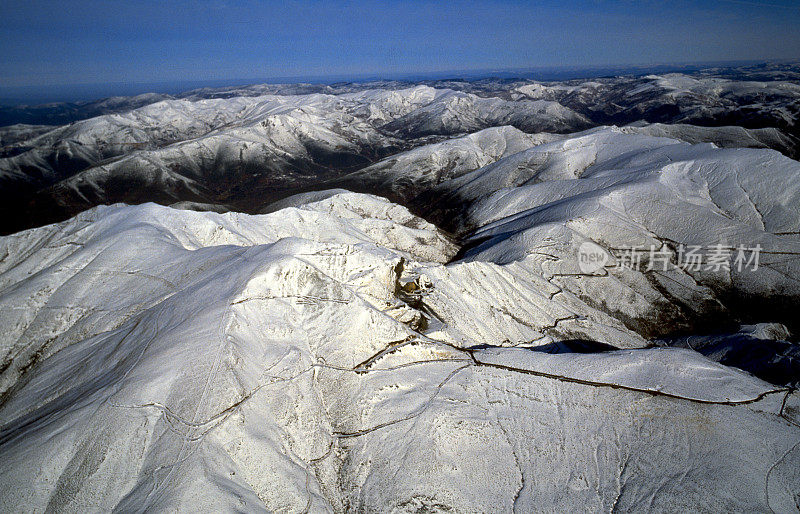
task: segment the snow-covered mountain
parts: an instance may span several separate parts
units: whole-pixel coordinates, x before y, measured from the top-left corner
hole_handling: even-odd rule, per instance
[[[5,236],[0,237],[0,487],[1,511],[529,512],[534,511],[797,511],[800,500],[800,371],[797,311],[800,305],[800,162],[794,160],[798,93],[794,74],[758,69],[745,82],[725,71],[549,83],[491,80],[464,82],[262,86],[199,90],[60,126],[17,125],[0,129],[0,195]]]
[[[617,79],[597,79],[554,84],[536,83],[522,85],[512,90],[512,98],[556,101],[602,123],[628,123],[639,120],[651,122],[684,123],[708,126],[739,125],[748,128],[774,127],[797,136],[796,118],[800,109],[800,85],[795,81],[752,81],[711,76],[689,76],[681,73]]]
[[[466,257],[503,263],[532,258],[550,274],[562,276],[574,293],[621,311],[615,315],[647,337],[682,328],[698,330],[698,324],[718,324],[732,309],[738,317],[756,319],[766,315],[797,328],[794,307],[800,295],[798,260],[786,256],[800,255],[797,233],[800,228],[800,190],[796,178],[800,176],[800,164],[771,150],[720,149],[708,144],[691,145],[670,139],[627,134],[621,129],[597,129],[562,140],[532,147],[424,192],[423,198],[438,198],[430,218],[463,235],[467,245]],[[613,270],[605,277],[574,277],[578,246],[588,239],[602,247],[618,261],[629,248],[645,249],[645,266],[651,247],[669,253],[669,264],[662,263],[652,273],[644,274],[625,269]],[[738,248],[760,246],[759,269],[687,270],[677,266],[680,252],[692,246],[709,247],[722,244],[730,254],[738,254]]]
[[[798,86],[787,79],[765,82],[764,70],[740,69],[738,78],[731,78],[732,70],[712,70],[692,75],[675,74],[544,83],[527,80],[438,81],[416,84],[395,81],[328,85],[267,85],[194,90],[178,96],[142,95],[81,104],[84,120],[60,127],[13,126],[2,128],[0,160],[1,195],[5,233],[66,218],[94,205],[118,201],[139,202],[148,200],[169,204],[181,201],[220,204],[250,213],[300,188],[311,188],[321,172],[329,179],[405,149],[492,127],[510,125],[528,133],[569,133],[598,124],[634,124],[643,132],[695,142],[713,142],[721,146],[774,148],[791,157],[797,157]],[[646,129],[648,122],[669,123]],[[12,212],[25,211],[12,222]]]
[[[485,129],[468,135],[422,146],[389,156],[376,163],[361,169],[332,179],[327,185],[337,185],[366,192],[374,192],[409,203],[418,195],[437,185],[478,169],[497,160],[517,153],[542,143],[560,139],[561,135],[546,133],[527,134],[509,125]]]
[[[402,208],[375,197],[346,193],[261,216],[181,211],[155,205],[99,207],[66,222],[3,238],[2,287],[3,347],[0,505],[6,510],[49,510],[444,511],[568,510],[576,505],[595,510],[706,506],[712,510],[793,509],[798,485],[798,395],[787,388],[770,384],[687,349],[650,348],[642,338],[522,261],[504,264],[475,259],[444,265],[456,249],[437,229]],[[589,354],[569,352],[577,334],[635,349]]]
[[[178,96],[141,95],[82,104],[85,119],[61,127],[14,125],[0,129],[0,203],[4,204],[1,228],[5,233],[63,219],[100,203],[153,201],[168,205],[177,202],[215,204],[247,212],[257,212],[266,204],[303,189],[317,189],[319,181],[332,180],[408,149],[508,124],[527,133],[570,133],[599,124],[631,125],[641,133],[732,147],[773,148],[791,157],[798,157],[798,85],[782,75],[764,77],[764,70],[741,69],[735,79],[732,70],[711,70],[693,75],[673,74],[544,83],[527,80],[433,81],[418,83],[390,81],[355,84],[262,85],[194,90]]]
[[[275,199],[324,179],[366,165],[396,151],[427,142],[426,136],[439,137],[513,123],[525,129],[571,131],[588,126],[588,120],[557,103],[544,101],[520,102],[483,98],[470,94],[419,86],[400,90],[369,90],[338,95],[263,96],[204,100],[166,100],[121,114],[106,115],[60,127],[28,139],[16,136],[5,152],[11,156],[0,159],[1,196],[13,211],[24,210],[22,219],[7,222],[9,230],[64,218],[94,205],[116,201],[139,202],[149,200],[170,204],[179,201],[226,204],[250,212]]]

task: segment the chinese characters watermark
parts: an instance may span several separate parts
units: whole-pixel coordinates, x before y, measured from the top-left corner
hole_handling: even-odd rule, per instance
[[[583,242],[578,249],[578,264],[582,273],[593,274],[601,269],[612,267],[619,269],[624,268],[640,271],[666,271],[671,268],[678,268],[688,272],[694,271],[723,272],[750,270],[754,271],[758,270],[762,248],[760,244],[750,247],[743,245],[734,247],[721,244],[711,245],[687,245],[681,244],[674,250],[665,245],[661,246],[652,245],[649,247],[633,246],[616,249],[619,253],[617,257],[593,242]]]

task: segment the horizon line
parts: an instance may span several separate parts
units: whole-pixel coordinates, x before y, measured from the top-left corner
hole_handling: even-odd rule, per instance
[[[97,101],[118,96],[125,97],[152,93],[169,95],[185,93],[197,89],[210,88],[243,87],[266,84],[326,84],[361,83],[387,81],[421,81],[432,80],[527,79],[546,81],[559,81],[595,77],[599,78],[613,76],[644,74],[654,70],[692,68],[685,71],[699,71],[704,68],[719,66],[732,67],[746,65],[792,63],[800,61],[793,58],[774,59],[721,60],[699,61],[684,61],[649,63],[536,66],[499,68],[498,67],[427,71],[339,73],[316,75],[289,75],[266,77],[262,76],[227,78],[185,79],[169,79],[149,81],[120,81],[65,83],[38,85],[0,86],[0,103],[3,107],[32,106],[54,103],[76,103]],[[157,91],[123,92],[119,94],[101,94],[93,96],[88,92],[78,93],[82,89],[99,89],[113,87],[127,88],[162,87],[170,91]],[[575,77],[533,78],[532,73],[548,73],[569,75],[571,71]],[[28,96],[39,104],[27,104],[24,99]],[[585,75],[586,72],[609,72],[598,75]],[[48,90],[56,90],[48,94]]]

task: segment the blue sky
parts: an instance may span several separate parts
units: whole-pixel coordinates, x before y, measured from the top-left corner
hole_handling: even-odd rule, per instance
[[[87,83],[266,78],[372,74],[389,76],[406,73],[477,69],[771,59],[800,58],[800,3],[796,0],[771,0],[659,1],[655,0],[471,1],[362,1],[346,2],[234,0],[127,0],[19,1],[0,0],[0,87]]]

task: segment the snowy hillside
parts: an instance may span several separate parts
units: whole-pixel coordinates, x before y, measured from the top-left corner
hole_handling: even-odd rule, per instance
[[[423,146],[387,157],[374,164],[332,180],[329,184],[336,184],[356,190],[376,192],[385,196],[411,201],[414,197],[436,185],[480,168],[501,158],[516,154],[533,146],[561,138],[562,136],[546,133],[528,134],[509,126],[485,129],[468,135]]]
[[[649,349],[590,354],[552,353],[546,341],[573,337],[573,331],[633,348],[645,342],[610,318],[535,275],[524,275],[524,265],[473,261],[442,266],[456,249],[432,226],[385,201],[368,196],[341,193],[321,201],[263,216],[179,211],[153,205],[100,207],[61,224],[3,238],[2,297],[4,370],[2,376],[0,500],[3,510],[225,510],[270,511],[563,510],[580,503],[590,510],[705,506],[711,510],[788,510],[796,502],[798,458],[797,395],[684,349]],[[501,348],[498,334],[531,338],[530,348]]]
[[[800,504],[800,322],[800,164],[797,160],[798,76],[778,68],[591,79],[553,83],[500,79],[317,85],[260,85],[192,91],[173,97],[120,98],[58,109],[101,110],[100,115],[57,126],[15,124],[0,132],[0,304],[0,512],[640,512],[797,512]]]
[[[642,77],[617,79],[596,79],[589,81],[574,81],[558,84],[536,83],[521,85],[512,91],[512,98],[556,101],[581,113],[600,123],[627,123],[639,120],[651,122],[684,123],[702,125],[740,125],[750,128],[773,127],[788,131],[797,136],[796,118],[800,109],[800,85],[795,81],[749,81],[746,74],[739,79],[702,75],[696,76],[675,73],[663,75],[650,75]]]
[[[106,115],[57,128],[26,139],[20,129],[5,136],[11,142],[0,160],[0,199],[6,200],[9,212],[23,210],[25,220],[5,221],[9,231],[64,218],[95,205],[117,201],[138,202],[150,200],[166,204],[182,201],[226,204],[243,211],[256,211],[265,204],[322,179],[364,166],[401,149],[430,142],[423,136],[447,136],[510,123],[530,130],[573,131],[590,125],[585,118],[554,102],[512,102],[420,86],[391,91],[371,90],[339,95],[321,94],[161,101],[121,114]]]
[[[717,69],[691,74],[646,75],[559,82],[539,82],[531,80],[447,80],[419,82],[378,81],[369,83],[262,85],[196,90],[173,96],[155,94],[112,98],[79,105],[53,105],[29,109],[53,109],[53,116],[42,118],[53,125],[64,110],[79,113],[72,124],[57,126],[14,125],[0,128],[0,230],[7,233],[65,219],[95,205],[118,202],[137,203],[152,201],[167,205],[180,201],[219,205],[256,214],[264,205],[301,190],[319,189],[318,181],[336,180],[400,152],[495,127],[512,126],[526,133],[567,134],[599,125],[629,125],[640,133],[731,147],[772,148],[792,158],[798,158],[800,88],[789,65],[780,74],[766,75],[763,69]],[[26,106],[12,120],[31,122]]]
[[[615,315],[626,320],[630,327],[649,337],[680,329],[698,330],[719,324],[731,314],[761,322],[760,315],[798,327],[793,307],[800,296],[798,261],[790,256],[800,254],[800,209],[800,190],[796,179],[800,174],[800,164],[771,150],[719,149],[707,144],[691,145],[670,139],[627,134],[621,129],[594,129],[589,132],[519,152],[440,185],[423,195],[433,207],[432,218],[465,237],[468,258],[503,263],[531,259],[552,275],[563,276],[564,286],[579,296],[598,302],[605,309],[620,309]],[[730,265],[707,272],[706,265],[682,267],[679,258],[693,246],[704,250],[720,244],[734,263],[740,248],[759,247],[759,268]],[[609,254],[609,276],[587,279],[577,274],[575,256],[584,241],[595,242]],[[658,251],[656,268],[645,274],[616,265],[631,248],[638,248],[644,269],[652,258],[651,249]]]

